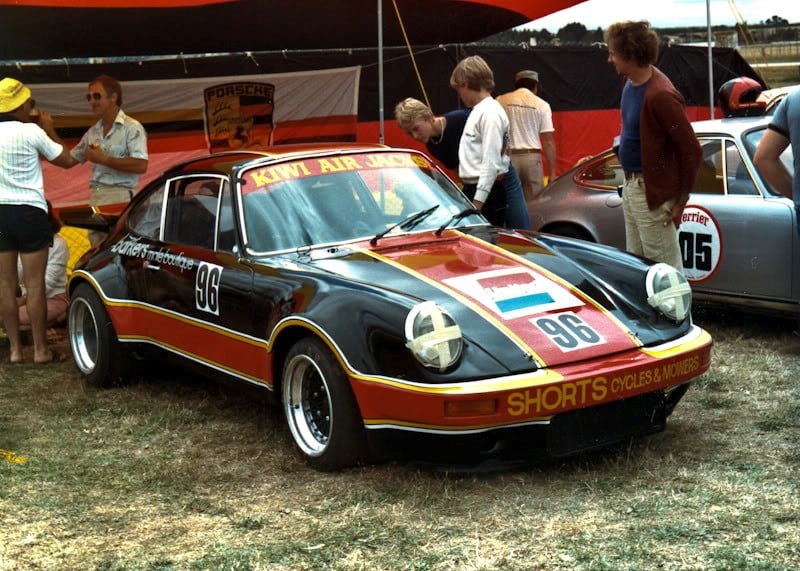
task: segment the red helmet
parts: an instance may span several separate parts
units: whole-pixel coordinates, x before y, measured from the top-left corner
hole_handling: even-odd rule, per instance
[[[766,104],[764,101],[758,101],[758,97],[761,93],[763,88],[760,83],[753,79],[748,77],[737,77],[726,82],[719,88],[718,95],[719,102],[725,117],[732,117],[755,116],[763,114]]]

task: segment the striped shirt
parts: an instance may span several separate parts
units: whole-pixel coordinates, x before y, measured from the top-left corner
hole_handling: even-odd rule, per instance
[[[49,161],[56,159],[63,151],[63,146],[55,142],[36,123],[25,123],[13,121],[0,121],[0,205],[28,205],[40,208],[46,212],[47,208],[44,191],[40,154]]]

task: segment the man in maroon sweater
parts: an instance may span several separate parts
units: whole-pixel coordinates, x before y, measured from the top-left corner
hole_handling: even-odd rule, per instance
[[[626,229],[626,250],[672,266],[683,272],[682,257],[678,241],[677,228],[702,159],[702,152],[685,112],[685,101],[667,77],[653,65],[657,59],[659,42],[657,35],[646,21],[633,22],[627,21],[613,24],[605,31],[605,38],[609,52],[608,61],[625,80],[621,100],[622,125],[618,155],[625,173],[623,193],[623,207]]]

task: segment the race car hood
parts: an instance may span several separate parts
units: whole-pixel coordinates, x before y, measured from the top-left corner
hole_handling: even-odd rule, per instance
[[[430,233],[384,239],[374,246],[364,242],[326,250],[309,255],[308,263],[319,270],[375,287],[391,290],[393,300],[401,293],[410,307],[423,300],[434,300],[454,317],[467,341],[475,344],[500,361],[511,371],[531,370],[532,359],[538,367],[550,367],[630,350],[649,344],[661,343],[687,332],[689,323],[677,325],[659,316],[645,303],[644,280],[647,265],[639,259],[611,249],[585,247],[566,242],[512,232],[483,231],[447,231],[440,236]],[[509,351],[510,344],[519,350]]]

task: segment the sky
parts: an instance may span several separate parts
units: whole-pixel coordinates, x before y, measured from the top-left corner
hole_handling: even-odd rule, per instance
[[[577,5],[536,20],[524,27],[538,30],[544,28],[554,33],[567,24],[575,22],[583,24],[587,29],[605,28],[613,22],[625,20],[649,20],[654,28],[707,26],[707,0],[639,0],[635,2],[615,0],[587,0]],[[776,15],[787,20],[791,23],[800,23],[800,2],[794,0],[717,0],[710,0],[711,25],[736,25],[736,19],[730,4],[735,5],[747,24],[757,24]]]

